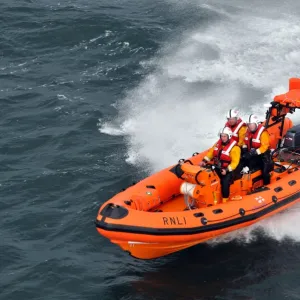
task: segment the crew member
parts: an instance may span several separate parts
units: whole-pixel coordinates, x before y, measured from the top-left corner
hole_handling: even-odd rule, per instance
[[[229,110],[226,117],[227,117],[227,121],[225,125],[225,127],[229,127],[232,131],[232,138],[237,141],[237,145],[241,147],[242,147],[247,129],[247,126],[245,122],[240,118],[238,109],[236,108],[234,108]]]
[[[258,117],[254,114],[250,114],[248,119],[247,126],[248,128],[245,136],[244,143],[242,147],[243,159],[249,164],[249,168],[252,169],[257,166],[262,170],[263,180],[264,185],[270,184],[270,171],[273,171],[274,165],[271,157],[270,144],[270,138],[269,134],[263,125],[258,121]]]
[[[232,132],[229,127],[225,127],[220,133],[220,138],[214,146],[209,150],[207,154],[199,165],[201,166],[205,166],[207,162],[213,159],[214,163],[217,167],[215,170],[218,175],[220,179],[221,185],[222,201],[224,204],[228,200],[230,193],[230,186],[233,181],[233,173],[237,168],[239,164],[241,155],[241,149],[237,145],[237,141],[232,138]]]

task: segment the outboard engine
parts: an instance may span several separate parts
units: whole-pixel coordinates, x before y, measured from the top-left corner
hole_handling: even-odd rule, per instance
[[[283,148],[288,148],[288,149],[296,151],[298,153],[300,153],[300,124],[295,126],[294,126],[288,130],[283,140],[282,145]]]

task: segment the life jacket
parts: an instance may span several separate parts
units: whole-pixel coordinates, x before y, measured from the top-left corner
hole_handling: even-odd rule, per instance
[[[227,168],[230,163],[231,163],[230,153],[231,149],[238,143],[233,139],[231,139],[228,144],[223,147],[221,139],[219,139],[219,140],[216,144],[213,153],[214,160],[217,165],[220,161],[221,166],[219,167],[223,168]]]
[[[241,120],[243,119],[239,118],[237,121],[237,123],[233,126],[230,125],[229,122],[226,122],[225,127],[229,127],[232,131],[232,139],[237,141],[238,143],[239,139],[239,135],[238,137],[239,130],[240,130],[242,126],[246,126],[246,123]]]
[[[249,151],[254,148],[255,149],[256,149],[260,148],[261,144],[260,138],[262,133],[266,130],[264,126],[260,124],[259,124],[255,132],[253,133],[248,129],[245,136],[244,141]]]

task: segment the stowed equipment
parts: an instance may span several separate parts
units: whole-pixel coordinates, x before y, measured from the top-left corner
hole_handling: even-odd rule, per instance
[[[180,165],[180,168],[182,172],[181,178],[185,180],[180,187],[180,191],[184,196],[185,202],[188,208],[192,209],[202,204],[202,205],[206,206],[212,204],[216,205],[220,200],[220,180],[216,173],[212,171],[215,166],[211,165],[211,168],[207,168],[201,167],[197,165],[193,165],[189,160]]]
[[[180,168],[180,178],[184,180],[180,187],[180,193],[183,194],[187,208],[192,209],[220,204],[222,200],[220,179],[215,171],[219,166],[212,164],[207,164],[204,168],[197,165],[193,165],[191,161],[188,160],[180,163],[177,167]],[[254,189],[262,186],[262,183],[260,179],[262,171],[258,170],[252,173],[243,174],[241,178],[234,181],[231,186],[230,200],[241,200],[242,196],[250,192]]]

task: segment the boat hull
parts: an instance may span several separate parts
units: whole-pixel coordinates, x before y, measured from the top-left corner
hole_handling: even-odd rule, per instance
[[[263,192],[259,193],[260,197],[264,197],[267,203],[257,209],[253,208],[251,212],[249,209],[244,209],[245,213],[240,208],[248,206],[242,204],[243,200],[239,201],[238,205],[235,203],[227,203],[219,205],[225,212],[227,206],[232,212],[233,208],[229,208],[230,204],[235,204],[237,213],[237,216],[227,220],[209,221],[204,225],[191,228],[180,228],[176,227],[170,228],[146,227],[134,225],[128,226],[120,224],[111,224],[106,222],[104,217],[95,223],[99,234],[108,238],[112,243],[116,244],[135,258],[144,259],[152,259],[168,255],[193,246],[224,234],[238,230],[256,223],[281,211],[286,209],[300,200],[300,191],[296,191],[285,198],[277,199],[275,201],[274,195],[269,197],[264,193],[271,192],[268,190]],[[193,213],[195,214],[201,210],[194,210]],[[187,214],[186,218],[190,218]],[[164,218],[171,218],[166,216]]]
[[[285,116],[289,113],[293,113],[296,108],[300,108],[300,78],[290,78],[288,93],[275,96],[269,106],[264,124],[270,135],[270,148],[276,149],[273,154],[274,169],[270,167],[271,183],[264,187],[261,170],[252,166],[249,174],[242,174],[238,171],[230,188],[230,197],[224,204],[220,192],[220,180],[215,171],[216,165],[210,168],[200,168],[199,163],[208,151],[198,153],[186,160],[180,160],[177,164],[156,173],[129,187],[107,201],[100,207],[95,222],[98,233],[116,244],[136,258],[145,259],[153,259],[179,251],[214,238],[229,232],[239,230],[269,217],[286,209],[300,200],[300,144],[299,140],[300,130],[297,126],[292,128],[292,121]],[[279,154],[282,139],[291,127],[291,133],[282,144],[289,149]]]

